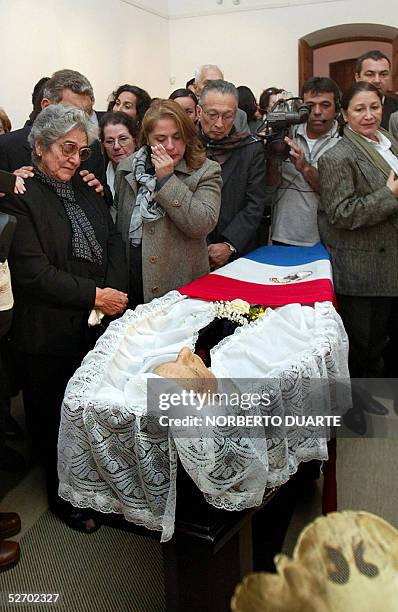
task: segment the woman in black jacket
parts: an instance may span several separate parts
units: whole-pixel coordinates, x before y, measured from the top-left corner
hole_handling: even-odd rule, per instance
[[[95,310],[95,316],[99,319],[101,315],[116,316],[123,312],[127,304],[127,297],[125,293],[127,275],[120,236],[116,231],[103,198],[85,184],[77,172],[81,162],[90,156],[89,144],[96,138],[95,130],[82,110],[61,105],[50,105],[39,114],[32,127],[29,138],[32,149],[34,177],[26,181],[26,192],[19,196],[7,196],[1,204],[3,210],[17,217],[17,227],[9,258],[13,282],[15,304],[12,338],[19,358],[22,374],[24,403],[28,426],[35,446],[41,450],[46,468],[48,497],[51,509],[63,517],[72,527],[90,532],[96,527],[82,514],[58,499],[57,457],[57,440],[61,405],[67,382],[95,340],[88,324],[90,311]]]

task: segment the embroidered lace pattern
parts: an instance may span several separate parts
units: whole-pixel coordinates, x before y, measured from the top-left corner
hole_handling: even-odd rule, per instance
[[[172,538],[175,517],[177,456],[209,503],[219,508],[239,510],[260,505],[265,489],[285,483],[303,461],[327,459],[326,438],[319,438],[311,428],[293,428],[283,437],[260,436],[255,439],[242,429],[215,426],[211,434],[201,435],[200,427],[195,437],[176,437],[171,427],[160,435],[147,415],[146,396],[146,378],[156,364],[174,357],[183,345],[194,348],[199,330],[215,318],[215,304],[185,298],[175,291],[127,313],[109,327],[69,382],[64,399],[59,440],[59,458],[60,496],[79,507],[90,507],[102,512],[123,514],[126,519],[150,529],[161,531],[161,542]],[[338,377],[348,378],[347,362],[348,342],[341,320],[330,303],[321,303],[312,308],[292,305],[272,311],[268,309],[265,315],[250,325],[237,329],[233,335],[223,340],[212,351],[212,369],[218,378],[229,378],[240,392],[267,392],[270,398],[269,407],[258,407],[258,414],[302,414],[314,399],[310,382],[315,378],[324,382],[322,397],[318,398],[332,413],[337,403],[349,405],[350,395],[342,397],[335,383]],[[283,331],[285,325],[287,335],[292,327],[304,329],[301,336],[311,338],[300,351],[293,353],[288,350],[273,363],[267,357],[267,340],[271,347],[277,340],[271,336],[274,327]]]

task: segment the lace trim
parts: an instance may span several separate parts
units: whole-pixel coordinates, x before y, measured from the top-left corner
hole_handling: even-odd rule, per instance
[[[284,439],[275,439],[270,436],[259,439],[244,438],[241,430],[215,427],[211,433],[194,439],[172,438],[172,431],[166,432],[162,439],[153,435],[150,420],[142,411],[142,407],[125,402],[94,400],[95,391],[100,388],[128,333],[130,326],[149,317],[154,318],[186,298],[177,292],[171,292],[161,298],[127,313],[111,325],[70,381],[64,399],[59,440],[59,456],[60,496],[79,507],[92,507],[100,512],[119,512],[129,521],[162,532],[161,542],[172,538],[175,517],[177,456],[211,505],[228,510],[240,510],[260,505],[266,489],[284,484],[305,460],[327,460],[326,438],[318,439],[310,428],[297,428],[288,432]],[[269,415],[302,414],[304,408],[311,400],[311,376],[325,381],[325,403],[332,409],[341,401],[334,384],[339,376],[348,376],[347,361],[347,338],[340,319],[331,304],[315,304],[315,316],[312,340],[309,346],[281,368],[273,370],[276,381],[260,383],[259,392],[266,390],[270,396]],[[269,312],[246,328],[238,328],[232,336],[224,339],[211,352],[214,363],[244,335],[247,342],[251,334],[258,336],[267,328],[269,317],[278,315],[279,310]],[[199,330],[215,317],[215,307],[206,303],[187,333],[186,343],[194,347]]]

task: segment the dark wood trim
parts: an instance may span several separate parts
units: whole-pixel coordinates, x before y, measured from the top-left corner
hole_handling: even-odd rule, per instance
[[[312,67],[313,65],[313,54],[315,50],[333,45],[352,42],[369,41],[382,42],[391,44],[392,48],[392,87],[393,91],[398,91],[398,28],[397,30],[397,37],[391,37],[370,35],[343,37],[330,40],[320,43],[312,45],[308,42],[305,36],[298,40],[298,71],[299,91],[301,91],[304,81],[313,75]]]
[[[392,44],[392,90],[397,93],[398,89],[398,36],[393,39]]]
[[[300,92],[305,81],[313,75],[313,48],[303,39],[299,39],[298,60],[299,86],[299,90]]]
[[[330,46],[335,44],[339,44],[352,42],[373,41],[389,43],[391,44],[394,38],[388,38],[380,36],[353,36],[351,37],[345,37],[324,42],[314,45],[310,45],[313,50],[316,50],[323,47]]]

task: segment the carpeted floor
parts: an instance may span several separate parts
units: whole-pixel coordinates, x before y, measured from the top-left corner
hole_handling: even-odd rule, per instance
[[[68,528],[48,511],[42,471],[37,465],[16,485],[11,477],[6,481],[0,472],[0,491],[8,491],[0,505],[0,511],[18,511],[22,519],[22,533],[14,538],[20,541],[22,554],[21,561],[14,569],[0,574],[0,592],[60,593],[59,603],[53,609],[68,612],[158,612],[165,610],[164,583],[161,546],[157,541],[124,531],[103,526],[99,531],[91,535],[80,534]],[[398,445],[396,440],[370,439],[356,440],[338,440],[337,450],[338,509],[359,509],[375,512],[398,527],[397,499],[398,489],[394,473],[398,457]],[[283,552],[291,555],[298,536],[303,527],[321,513],[322,480],[303,489],[285,539]],[[40,612],[47,612],[53,608],[49,605],[32,604],[28,606],[5,604],[4,595],[0,605],[0,611],[12,612],[18,609],[30,609]]]
[[[0,593],[60,593],[59,599],[55,609],[70,612],[163,612],[165,608],[161,546],[158,542],[127,532],[107,527],[103,527],[94,534],[84,535],[70,529],[47,510],[34,525],[25,533],[20,542],[22,554],[19,564],[13,569],[0,575]],[[31,608],[38,612],[48,612],[53,606],[37,603],[22,608]],[[16,605],[7,603],[3,600],[0,604],[0,610],[15,612]]]

